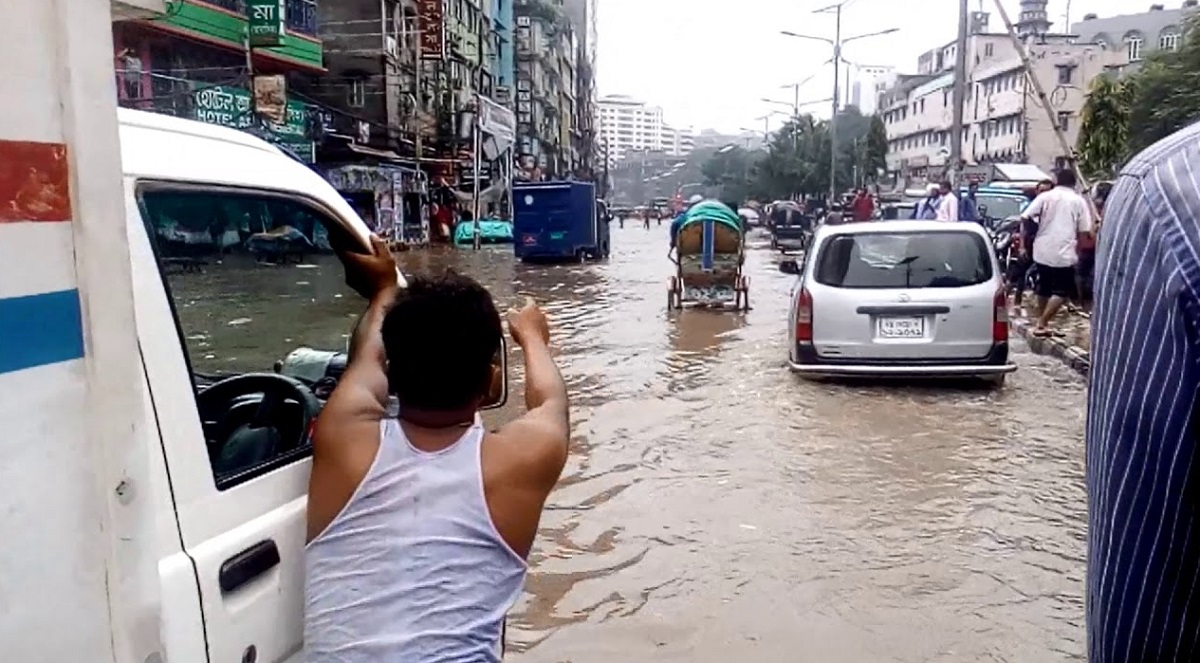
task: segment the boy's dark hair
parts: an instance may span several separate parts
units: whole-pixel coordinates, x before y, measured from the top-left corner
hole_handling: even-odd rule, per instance
[[[499,313],[489,292],[473,279],[449,270],[438,276],[415,276],[408,279],[408,287],[400,291],[383,321],[382,336],[388,363],[387,373],[390,392],[396,396],[402,408],[408,406],[429,411],[451,411],[469,407],[487,394],[492,380],[492,361],[500,347],[503,331]]]
[[[1065,168],[1057,171],[1055,175],[1055,181],[1056,185],[1071,188],[1075,188],[1077,184],[1077,178],[1073,169]]]

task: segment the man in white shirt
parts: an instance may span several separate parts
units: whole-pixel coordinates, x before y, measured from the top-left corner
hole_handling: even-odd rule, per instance
[[[1033,246],[1033,259],[1038,277],[1036,292],[1042,303],[1042,309],[1033,334],[1038,337],[1051,335],[1047,325],[1068,298],[1075,294],[1075,268],[1079,260],[1077,248],[1080,237],[1091,237],[1094,229],[1092,214],[1086,200],[1074,190],[1077,180],[1073,170],[1065,169],[1056,173],[1056,186],[1038,195],[1021,214],[1022,221],[1035,221],[1038,227]]]
[[[959,221],[959,201],[958,196],[954,193],[952,184],[946,180],[940,183],[940,197],[936,211],[936,220],[941,221]]]

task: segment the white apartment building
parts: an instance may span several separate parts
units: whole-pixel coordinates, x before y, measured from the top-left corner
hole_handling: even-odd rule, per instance
[[[1034,64],[1034,74],[1049,97],[1052,120],[1026,76],[1020,58],[1007,34],[977,33],[968,39],[967,68],[968,82],[964,112],[963,157],[968,164],[1015,162],[1033,164],[1048,172],[1061,165],[1065,156],[1053,127],[1062,128],[1071,147],[1078,138],[1081,111],[1093,78],[1123,63],[1123,53],[1093,43],[1078,43],[1071,36],[1037,35],[1027,37],[1024,44]],[[901,183],[914,184],[943,176],[949,162],[952,119],[955,46],[951,44],[920,56],[917,75],[903,76],[882,96],[880,111],[887,127],[889,140],[888,169]]]
[[[695,137],[691,129],[674,129],[665,123],[662,108],[624,95],[607,95],[599,99],[600,127],[602,140],[606,147],[610,162],[614,163],[623,159],[631,152],[661,152],[671,156],[685,156],[694,150]]]

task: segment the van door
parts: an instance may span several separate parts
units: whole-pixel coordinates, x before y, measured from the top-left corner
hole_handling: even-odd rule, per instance
[[[162,427],[162,442],[181,540],[195,577],[208,660],[274,662],[298,659],[302,646],[305,513],[310,457],[308,425],[321,405],[286,380],[272,375],[274,365],[298,347],[342,350],[360,302],[344,285],[342,268],[319,229],[324,226],[331,241],[345,232],[304,201],[267,192],[146,182],[138,187],[137,210],[148,234],[162,288],[143,293],[139,306],[154,324],[139,327],[152,400]]]

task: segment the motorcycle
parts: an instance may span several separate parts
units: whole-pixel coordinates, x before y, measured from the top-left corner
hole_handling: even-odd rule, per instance
[[[1016,292],[1019,298],[1024,291],[1034,289],[1036,275],[1032,269],[1030,260],[1022,255],[1021,236],[1022,221],[1018,215],[999,222],[989,232],[996,255],[1008,287]]]

